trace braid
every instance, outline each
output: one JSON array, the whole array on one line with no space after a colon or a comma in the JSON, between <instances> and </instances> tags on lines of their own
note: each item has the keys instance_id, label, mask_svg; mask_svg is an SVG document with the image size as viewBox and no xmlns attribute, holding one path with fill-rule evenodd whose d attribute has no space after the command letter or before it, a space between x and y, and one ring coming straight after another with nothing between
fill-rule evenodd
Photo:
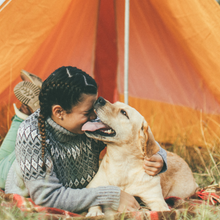
<instances>
[{"instance_id":1,"label":"braid","mask_svg":"<svg viewBox=\"0 0 220 220\"><path fill-rule=\"evenodd\" d=\"M40 103L40 114L38 120L38 125L41 137L42 153L43 164L42 167L45 172L46 168L46 167L44 159L45 154L46 142L46 135L45 126L46 128L45 122L48 115L48 111L49 109L47 105L47 97L50 90L51 89L52 89L54 84L52 81L52 86L50 85L48 85L44 88L46 89L41 90L39 97Z\"/></svg>"},{"instance_id":2,"label":"braid","mask_svg":"<svg viewBox=\"0 0 220 220\"><path fill-rule=\"evenodd\" d=\"M46 143L45 139L46 139L45 124L45 120L44 116L40 113L40 115L38 121L38 125L40 132L41 138L42 138L41 142L42 148L42 155L43 163L42 167L45 172L46 168L44 160L45 151Z\"/></svg>"},{"instance_id":3,"label":"braid","mask_svg":"<svg viewBox=\"0 0 220 220\"><path fill-rule=\"evenodd\" d=\"M51 117L52 113L52 105L59 105L68 113L72 112L72 107L79 103L81 100L81 96L83 93L88 94L97 94L97 86L95 80L86 73L81 70L74 67L61 67L53 72L47 79L43 82L39 97L40 107L40 113L39 117L38 122L39 131L41 136L42 154L43 164L42 169L46 170L45 162L44 160L46 144L46 121L48 117Z\"/></svg>"}]
</instances>

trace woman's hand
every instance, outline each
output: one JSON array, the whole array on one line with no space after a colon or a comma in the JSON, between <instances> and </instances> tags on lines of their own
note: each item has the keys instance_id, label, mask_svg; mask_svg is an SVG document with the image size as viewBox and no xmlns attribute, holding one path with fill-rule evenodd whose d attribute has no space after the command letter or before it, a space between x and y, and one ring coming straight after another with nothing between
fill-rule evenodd
<instances>
[{"instance_id":1,"label":"woman's hand","mask_svg":"<svg viewBox=\"0 0 220 220\"><path fill-rule=\"evenodd\" d=\"M164 164L164 162L162 158L159 154L154 154L152 157L148 158L145 157L144 160L144 166L143 166L145 171L148 175L153 176L157 175L162 169Z\"/></svg>"},{"instance_id":2,"label":"woman's hand","mask_svg":"<svg viewBox=\"0 0 220 220\"><path fill-rule=\"evenodd\" d=\"M121 190L120 199L119 207L118 210L119 212L130 211L136 211L140 209L140 205L139 204L135 198L129 194Z\"/></svg>"}]
</instances>

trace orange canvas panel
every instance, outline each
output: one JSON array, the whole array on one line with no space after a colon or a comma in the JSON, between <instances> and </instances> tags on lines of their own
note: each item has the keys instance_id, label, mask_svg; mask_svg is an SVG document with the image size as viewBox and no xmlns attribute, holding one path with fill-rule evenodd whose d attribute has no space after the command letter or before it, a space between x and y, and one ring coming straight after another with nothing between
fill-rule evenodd
<instances>
[{"instance_id":1,"label":"orange canvas panel","mask_svg":"<svg viewBox=\"0 0 220 220\"><path fill-rule=\"evenodd\" d=\"M202 0L192 1L186 0L188 1L177 1L175 5L169 1L162 1L160 5L155 1L151 1L151 3L160 16L171 33L175 38L181 46L186 55L196 69L197 74L201 76L204 84L205 84L214 96L217 101L220 102L220 71L219 73L220 64L218 60L220 53L220 41L219 43L220 29L219 23L220 17L220 7L218 3L214 0L208 0L204 1ZM165 10L161 10L161 8L165 8Z\"/></svg>"},{"instance_id":2,"label":"orange canvas panel","mask_svg":"<svg viewBox=\"0 0 220 220\"><path fill-rule=\"evenodd\" d=\"M0 66L0 82L1 80L0 94L9 87L9 85L15 81L19 74L21 69L25 66L30 58L36 51L40 45L47 36L50 31L56 24L60 19L71 1L69 0L64 2L51 0L45 1L29 1L25 2L21 0L17 0L15 1L6 1L0 8L0 61L1 59ZM1 102L5 102L4 101L9 98L7 97L0 95ZM8 92L3 94L7 96Z\"/></svg>"},{"instance_id":3,"label":"orange canvas panel","mask_svg":"<svg viewBox=\"0 0 220 220\"><path fill-rule=\"evenodd\" d=\"M172 143L179 137L183 139L188 136L191 143L201 145L205 143L201 135L200 111L203 119L212 114L217 123L211 127L213 140L217 137L213 132L220 136L218 125L220 121L218 116L220 112L219 100L220 94L216 88L219 84L220 64L218 58L220 42L215 39L220 39L220 26L216 24L219 22L219 5L215 2L211 0L206 1L188 0L183 2L179 1L163 1L155 0L145 1L138 0L130 2L130 25L129 48L129 104L141 111L149 121L154 121L158 125L153 125L155 129L154 132L160 141L168 141ZM118 40L119 65L118 70L118 88L120 95L120 100L123 101L124 79L124 10L124 3L116 1L116 9ZM210 15L214 12L218 12L216 16Z\"/></svg>"},{"instance_id":4,"label":"orange canvas panel","mask_svg":"<svg viewBox=\"0 0 220 220\"><path fill-rule=\"evenodd\" d=\"M91 75L93 75L94 65L94 59L96 35L97 24L98 14L98 0L86 1L88 0L75 0L70 3L64 15L60 21L48 35L45 41L41 45L35 54L31 58L25 67L26 70L37 74L44 79L51 73L56 69L62 66L68 66L66 65L76 66Z\"/></svg>"}]
</instances>

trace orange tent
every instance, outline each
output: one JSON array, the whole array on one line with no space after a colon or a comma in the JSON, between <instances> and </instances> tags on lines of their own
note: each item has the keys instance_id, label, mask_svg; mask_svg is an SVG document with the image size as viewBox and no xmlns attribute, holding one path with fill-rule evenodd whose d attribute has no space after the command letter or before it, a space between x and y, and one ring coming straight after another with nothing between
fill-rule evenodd
<instances>
[{"instance_id":1,"label":"orange tent","mask_svg":"<svg viewBox=\"0 0 220 220\"><path fill-rule=\"evenodd\" d=\"M218 3L214 0L187 0L183 1L155 0L144 1L140 0L130 0L129 84L129 104L141 112L149 123L156 139L160 142L172 143L182 141L186 144L203 146L207 144L212 144L220 139L220 64L219 60L220 46L220 9ZM124 79L124 1L105 0L67 0L63 1L53 0L41 1L5 0L0 7L0 79L1 83L0 92L0 110L2 115L0 135L4 136L10 124L10 119L13 114L12 103L17 102L12 89L20 80L20 70L24 69L37 75L44 79L57 68L64 65L77 66L94 77L99 85L99 94L112 102L118 100L123 101Z\"/></svg>"}]
</instances>

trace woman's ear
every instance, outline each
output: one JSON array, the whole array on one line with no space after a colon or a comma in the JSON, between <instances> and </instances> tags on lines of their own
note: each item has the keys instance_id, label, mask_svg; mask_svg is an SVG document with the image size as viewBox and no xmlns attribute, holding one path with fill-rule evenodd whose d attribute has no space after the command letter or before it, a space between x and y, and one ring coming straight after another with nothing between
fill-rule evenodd
<instances>
[{"instance_id":1,"label":"woman's ear","mask_svg":"<svg viewBox=\"0 0 220 220\"><path fill-rule=\"evenodd\" d=\"M64 112L63 108L59 105L55 105L53 106L52 107L52 116L56 118L56 119L63 120Z\"/></svg>"}]
</instances>

